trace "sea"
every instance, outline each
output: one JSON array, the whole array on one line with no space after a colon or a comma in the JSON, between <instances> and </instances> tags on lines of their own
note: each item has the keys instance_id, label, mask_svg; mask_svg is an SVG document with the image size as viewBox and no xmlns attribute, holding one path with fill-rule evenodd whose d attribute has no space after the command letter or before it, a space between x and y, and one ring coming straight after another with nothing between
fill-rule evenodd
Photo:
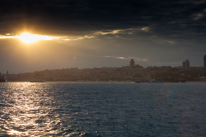
<instances>
[{"instance_id":1,"label":"sea","mask_svg":"<svg viewBox=\"0 0 206 137\"><path fill-rule=\"evenodd\" d=\"M28 137L32 136L61 137L143 137L206 137L206 83L194 83L190 82L182 83L149 83L111 82L37 82L5 82L0 84L0 137Z\"/></svg>"}]
</instances>

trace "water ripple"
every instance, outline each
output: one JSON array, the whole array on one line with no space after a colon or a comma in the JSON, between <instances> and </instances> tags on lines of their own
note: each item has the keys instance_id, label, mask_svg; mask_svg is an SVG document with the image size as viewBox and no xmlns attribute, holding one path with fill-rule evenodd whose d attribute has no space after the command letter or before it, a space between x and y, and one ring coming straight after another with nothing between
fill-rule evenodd
<instances>
[{"instance_id":1,"label":"water ripple","mask_svg":"<svg viewBox=\"0 0 206 137\"><path fill-rule=\"evenodd\" d=\"M82 83L50 82L40 83L18 82L9 82L5 83L0 83L0 136L58 136L81 137L106 137L110 136L117 137L136 136L147 137L151 136L166 137L181 136L202 137L206 136L205 127L206 129L206 120L205 116L206 112L205 102L206 93L204 90L206 87L203 83L166 84L146 84L124 83Z\"/></svg>"}]
</instances>

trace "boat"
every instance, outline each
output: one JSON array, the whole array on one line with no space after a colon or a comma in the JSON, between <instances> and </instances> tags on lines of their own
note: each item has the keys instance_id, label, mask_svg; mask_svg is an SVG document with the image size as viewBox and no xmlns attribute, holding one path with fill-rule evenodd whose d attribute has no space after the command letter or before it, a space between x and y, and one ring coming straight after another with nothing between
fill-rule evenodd
<instances>
[{"instance_id":1,"label":"boat","mask_svg":"<svg viewBox=\"0 0 206 137\"><path fill-rule=\"evenodd\" d=\"M136 81L134 82L136 83L141 83L143 81L138 80Z\"/></svg>"},{"instance_id":2,"label":"boat","mask_svg":"<svg viewBox=\"0 0 206 137\"><path fill-rule=\"evenodd\" d=\"M187 81L184 79L179 79L179 82L184 83Z\"/></svg>"},{"instance_id":3,"label":"boat","mask_svg":"<svg viewBox=\"0 0 206 137\"><path fill-rule=\"evenodd\" d=\"M0 73L0 82L6 82L6 80L4 76L5 75L1 75Z\"/></svg>"},{"instance_id":4,"label":"boat","mask_svg":"<svg viewBox=\"0 0 206 137\"><path fill-rule=\"evenodd\" d=\"M179 81L179 79L177 78L169 77L165 77L164 80L164 82L169 83L178 83Z\"/></svg>"},{"instance_id":5,"label":"boat","mask_svg":"<svg viewBox=\"0 0 206 137\"><path fill-rule=\"evenodd\" d=\"M164 80L152 80L148 83L164 83Z\"/></svg>"},{"instance_id":6,"label":"boat","mask_svg":"<svg viewBox=\"0 0 206 137\"><path fill-rule=\"evenodd\" d=\"M138 80L134 82L137 83L149 83L149 81L147 80L141 80L143 81Z\"/></svg>"},{"instance_id":7,"label":"boat","mask_svg":"<svg viewBox=\"0 0 206 137\"><path fill-rule=\"evenodd\" d=\"M30 80L30 82L46 82L43 80Z\"/></svg>"}]
</instances>

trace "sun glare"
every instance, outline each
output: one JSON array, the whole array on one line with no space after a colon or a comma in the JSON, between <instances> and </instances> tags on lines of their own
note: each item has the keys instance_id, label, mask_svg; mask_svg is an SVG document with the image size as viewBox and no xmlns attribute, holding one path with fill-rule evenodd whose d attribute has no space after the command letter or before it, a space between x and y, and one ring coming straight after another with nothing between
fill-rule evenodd
<instances>
[{"instance_id":1,"label":"sun glare","mask_svg":"<svg viewBox=\"0 0 206 137\"><path fill-rule=\"evenodd\" d=\"M22 33L18 38L19 39L23 42L27 44L35 42L41 40L52 40L52 37L48 36L33 34L32 34L25 32L26 33Z\"/></svg>"}]
</instances>

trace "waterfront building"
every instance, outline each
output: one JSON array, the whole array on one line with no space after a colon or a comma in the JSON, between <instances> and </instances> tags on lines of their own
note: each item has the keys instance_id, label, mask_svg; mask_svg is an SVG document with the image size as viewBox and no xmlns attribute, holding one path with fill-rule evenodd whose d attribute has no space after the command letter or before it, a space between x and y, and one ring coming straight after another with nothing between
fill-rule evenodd
<instances>
[{"instance_id":1,"label":"waterfront building","mask_svg":"<svg viewBox=\"0 0 206 137\"><path fill-rule=\"evenodd\" d=\"M189 60L188 59L182 63L183 70L185 71L189 70L190 64Z\"/></svg>"},{"instance_id":2,"label":"waterfront building","mask_svg":"<svg viewBox=\"0 0 206 137\"><path fill-rule=\"evenodd\" d=\"M204 68L204 73L206 73L206 56L205 54L203 59L204 61L204 67L203 70Z\"/></svg>"},{"instance_id":3,"label":"waterfront building","mask_svg":"<svg viewBox=\"0 0 206 137\"><path fill-rule=\"evenodd\" d=\"M134 67L135 63L133 59L131 59L130 63L130 67Z\"/></svg>"}]
</instances>

